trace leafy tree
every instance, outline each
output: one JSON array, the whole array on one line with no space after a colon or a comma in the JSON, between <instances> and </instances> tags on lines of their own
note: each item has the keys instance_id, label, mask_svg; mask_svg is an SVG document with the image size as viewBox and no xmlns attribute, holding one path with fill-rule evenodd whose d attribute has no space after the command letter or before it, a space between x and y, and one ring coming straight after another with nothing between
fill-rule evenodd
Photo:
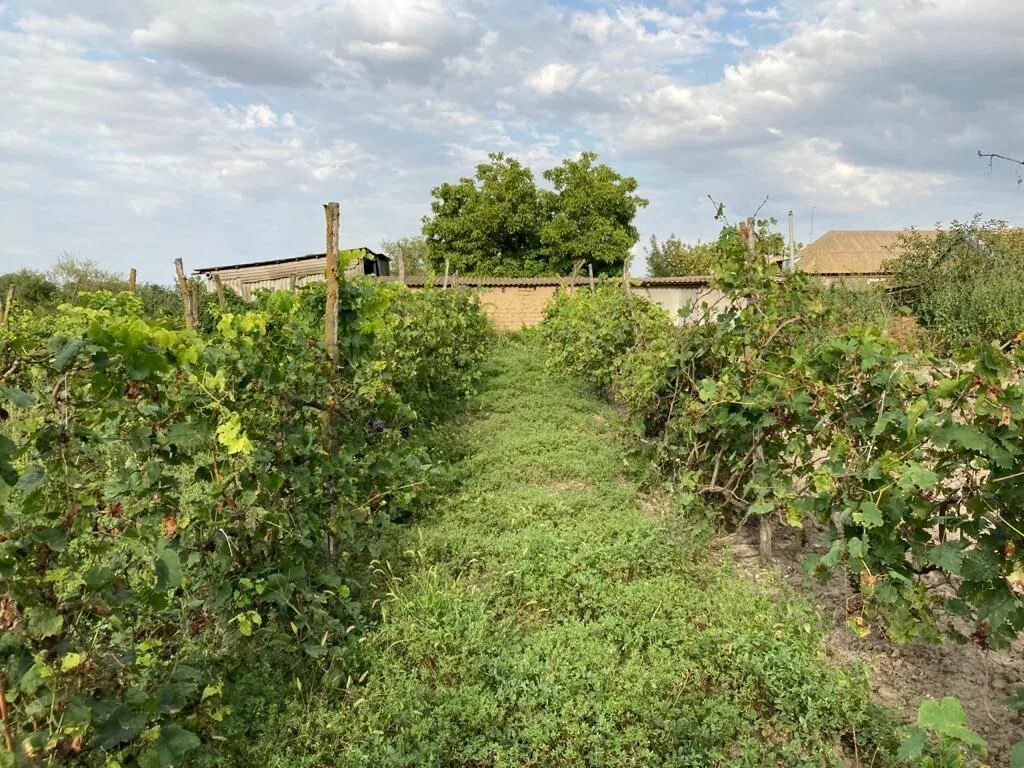
<instances>
[{"instance_id":1,"label":"leafy tree","mask_svg":"<svg viewBox=\"0 0 1024 768\"><path fill-rule=\"evenodd\" d=\"M430 271L429 250L425 237L420 236L398 238L392 241L386 240L381 242L381 248L392 260L392 273L397 275L397 264L400 256L403 260L405 273L410 276L417 276L426 275Z\"/></svg>"},{"instance_id":2,"label":"leafy tree","mask_svg":"<svg viewBox=\"0 0 1024 768\"><path fill-rule=\"evenodd\" d=\"M968 222L953 221L947 230L941 230L934 236L911 230L902 234L895 249L895 258L890 264L895 299L913 312L922 325L936 329L945 341L956 346L972 341L1006 340L1024 327L1024 230L1010 228L1002 221L981 222L979 216Z\"/></svg>"},{"instance_id":3,"label":"leafy tree","mask_svg":"<svg viewBox=\"0 0 1024 768\"><path fill-rule=\"evenodd\" d=\"M9 287L13 285L15 290L14 294L16 302L19 307L31 310L48 307L54 307L59 303L61 292L59 287L42 273L34 270L23 269L18 271L0 275L0 302L5 299Z\"/></svg>"},{"instance_id":4,"label":"leafy tree","mask_svg":"<svg viewBox=\"0 0 1024 768\"><path fill-rule=\"evenodd\" d=\"M67 298L73 300L77 293L104 290L114 292L125 290L127 286L126 277L102 268L93 260L81 258L66 252L57 261L49 273L51 279L63 289Z\"/></svg>"},{"instance_id":5,"label":"leafy tree","mask_svg":"<svg viewBox=\"0 0 1024 768\"><path fill-rule=\"evenodd\" d=\"M597 274L619 273L632 248L640 237L633 222L639 209L649 202L635 194L638 184L634 177L624 177L605 164L597 164L597 154L585 151L576 159L567 159L559 166L545 171L544 176L554 186L554 192L545 192L544 198L548 215L541 229L541 240L552 270L558 273L569 272L578 261L589 261Z\"/></svg>"},{"instance_id":6,"label":"leafy tree","mask_svg":"<svg viewBox=\"0 0 1024 768\"><path fill-rule=\"evenodd\" d=\"M717 240L707 243L686 244L673 235L660 243L653 236L648 251L648 273L654 277L689 275L706 275L715 272L728 263L742 260L746 253L746 244L737 227L724 224ZM773 262L786 257L785 235L775 230L778 221L774 217L756 220L756 252L767 261Z\"/></svg>"},{"instance_id":7,"label":"leafy tree","mask_svg":"<svg viewBox=\"0 0 1024 768\"><path fill-rule=\"evenodd\" d=\"M463 178L456 184L445 183L433 189L432 215L423 219L423 234L428 245L430 262L435 269L442 270L447 259L453 272L499 275L543 275L549 268L540 251L540 231L543 214L541 197L531 171L513 158L506 158L503 153L490 153L490 162L477 165L475 179Z\"/></svg>"},{"instance_id":8,"label":"leafy tree","mask_svg":"<svg viewBox=\"0 0 1024 768\"><path fill-rule=\"evenodd\" d=\"M490 154L490 162L477 166L475 179L464 178L455 184L443 184L433 189L432 215L423 219L423 233L429 252L428 261L435 270L442 270L447 259L452 271L468 274L527 276L568 273L581 259L591 262L598 274L618 273L639 235L632 223L638 209L648 202L635 194L637 183L632 177L623 177L608 166L596 163L597 155L588 152L543 173L555 190L540 191L530 170L500 153Z\"/></svg>"},{"instance_id":9,"label":"leafy tree","mask_svg":"<svg viewBox=\"0 0 1024 768\"><path fill-rule=\"evenodd\" d=\"M719 261L716 244L699 242L691 246L673 235L661 242L652 234L647 250L647 271L651 277L663 277L689 275L706 275L711 273Z\"/></svg>"}]
</instances>

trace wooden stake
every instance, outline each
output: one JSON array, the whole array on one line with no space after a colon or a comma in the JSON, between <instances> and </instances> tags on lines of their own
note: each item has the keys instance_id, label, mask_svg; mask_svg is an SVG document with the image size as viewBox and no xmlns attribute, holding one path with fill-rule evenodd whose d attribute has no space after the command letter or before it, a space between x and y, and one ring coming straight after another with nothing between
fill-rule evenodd
<instances>
[{"instance_id":1,"label":"wooden stake","mask_svg":"<svg viewBox=\"0 0 1024 768\"><path fill-rule=\"evenodd\" d=\"M201 295L202 287L199 283L191 285L191 308L193 320L193 326L197 328L201 326L200 319Z\"/></svg>"},{"instance_id":2,"label":"wooden stake","mask_svg":"<svg viewBox=\"0 0 1024 768\"><path fill-rule=\"evenodd\" d=\"M759 553L761 562L765 564L770 563L773 557L773 525L769 515L763 515L759 517Z\"/></svg>"},{"instance_id":3,"label":"wooden stake","mask_svg":"<svg viewBox=\"0 0 1024 768\"><path fill-rule=\"evenodd\" d=\"M128 290L134 294L136 290L136 284L137 272L135 267L130 268L128 283Z\"/></svg>"},{"instance_id":4,"label":"wooden stake","mask_svg":"<svg viewBox=\"0 0 1024 768\"><path fill-rule=\"evenodd\" d=\"M397 255L398 269L398 273L399 279L404 285L405 281L405 269L404 256L400 250Z\"/></svg>"},{"instance_id":5,"label":"wooden stake","mask_svg":"<svg viewBox=\"0 0 1024 768\"><path fill-rule=\"evenodd\" d=\"M293 273L290 277L289 286L289 290L294 293L297 289L297 282L298 278L297 274Z\"/></svg>"},{"instance_id":6,"label":"wooden stake","mask_svg":"<svg viewBox=\"0 0 1024 768\"><path fill-rule=\"evenodd\" d=\"M449 277L449 270L450 264L448 258L445 261L445 267L444 278L442 288L446 289L448 287Z\"/></svg>"},{"instance_id":7,"label":"wooden stake","mask_svg":"<svg viewBox=\"0 0 1024 768\"><path fill-rule=\"evenodd\" d=\"M590 290L593 292L595 289L595 282L593 269L593 265L589 262L587 266L588 267L589 279Z\"/></svg>"},{"instance_id":8,"label":"wooden stake","mask_svg":"<svg viewBox=\"0 0 1024 768\"><path fill-rule=\"evenodd\" d=\"M224 288L219 273L215 272L213 274L213 280L221 312L223 314L227 312L227 306Z\"/></svg>"},{"instance_id":9,"label":"wooden stake","mask_svg":"<svg viewBox=\"0 0 1024 768\"><path fill-rule=\"evenodd\" d=\"M13 282L8 288L4 305L0 309L0 325L6 325L9 320L13 303L15 288Z\"/></svg>"},{"instance_id":10,"label":"wooden stake","mask_svg":"<svg viewBox=\"0 0 1024 768\"><path fill-rule=\"evenodd\" d=\"M177 257L174 261L177 282L182 299L184 316L186 328L191 330L195 328L194 315L191 307L192 301L192 297L184 271L182 259Z\"/></svg>"},{"instance_id":11,"label":"wooden stake","mask_svg":"<svg viewBox=\"0 0 1024 768\"><path fill-rule=\"evenodd\" d=\"M746 219L745 225L740 225L740 231L742 236L745 241L746 247L750 256L753 257L756 255L756 226L754 217L750 217Z\"/></svg>"},{"instance_id":12,"label":"wooden stake","mask_svg":"<svg viewBox=\"0 0 1024 768\"><path fill-rule=\"evenodd\" d=\"M629 275L629 270L631 262L631 256L627 256L623 266L622 281L623 279L623 288L626 293L630 293L631 289Z\"/></svg>"},{"instance_id":13,"label":"wooden stake","mask_svg":"<svg viewBox=\"0 0 1024 768\"><path fill-rule=\"evenodd\" d=\"M326 258L325 269L326 289L325 328L325 343L329 357L336 362L338 358L338 310L339 294L338 271L338 250L340 219L340 205L336 202L330 202L324 205L326 220Z\"/></svg>"}]
</instances>

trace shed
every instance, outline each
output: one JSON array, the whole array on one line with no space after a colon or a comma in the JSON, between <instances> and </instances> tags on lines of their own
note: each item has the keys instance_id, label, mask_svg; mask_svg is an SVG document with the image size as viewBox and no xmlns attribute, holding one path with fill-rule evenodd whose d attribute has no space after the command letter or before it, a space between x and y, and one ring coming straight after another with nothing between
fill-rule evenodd
<instances>
[{"instance_id":1,"label":"shed","mask_svg":"<svg viewBox=\"0 0 1024 768\"><path fill-rule=\"evenodd\" d=\"M326 253L318 253L295 257L237 264L197 268L196 272L210 282L215 274L219 276L223 285L232 289L247 301L255 289L287 290L310 283L323 281L326 264ZM351 277L361 275L390 276L390 260L388 256L365 247L339 251L339 263L345 265L344 276Z\"/></svg>"}]
</instances>

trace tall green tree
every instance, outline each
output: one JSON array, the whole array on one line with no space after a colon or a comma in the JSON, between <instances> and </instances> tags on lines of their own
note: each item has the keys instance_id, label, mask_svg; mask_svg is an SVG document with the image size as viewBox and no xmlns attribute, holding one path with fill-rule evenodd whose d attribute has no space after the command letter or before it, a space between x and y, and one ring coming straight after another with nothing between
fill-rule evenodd
<instances>
[{"instance_id":1,"label":"tall green tree","mask_svg":"<svg viewBox=\"0 0 1024 768\"><path fill-rule=\"evenodd\" d=\"M455 184L445 183L433 189L432 215L423 219L423 233L429 248L429 260L435 270L443 270L446 259L450 262L450 270L464 274L519 275L542 275L549 267L541 254L540 232L543 215L541 197L531 170L501 153L490 153L490 162L477 165L475 178L462 178Z\"/></svg>"},{"instance_id":2,"label":"tall green tree","mask_svg":"<svg viewBox=\"0 0 1024 768\"><path fill-rule=\"evenodd\" d=\"M454 272L503 276L527 276L566 274L580 261L591 262L596 274L618 273L639 237L633 221L638 210L648 202L636 194L637 180L623 176L606 165L597 163L597 155L589 151L544 173L554 190L540 191L530 170L500 153L491 153L489 162L477 166L475 178L461 178L457 184L443 184L433 189L432 215L423 219L423 232L429 252L429 262L435 270L443 270L446 259Z\"/></svg>"},{"instance_id":3,"label":"tall green tree","mask_svg":"<svg viewBox=\"0 0 1024 768\"><path fill-rule=\"evenodd\" d=\"M565 159L561 165L544 172L544 177L554 186L554 191L543 194L548 215L541 229L541 241L553 272L564 273L570 271L575 263L583 261L593 264L595 273L606 274L619 272L640 235L633 223L639 209L647 205L649 201L636 194L638 185L635 178L623 176L605 164L599 164L595 152L585 152L575 159Z\"/></svg>"}]
</instances>

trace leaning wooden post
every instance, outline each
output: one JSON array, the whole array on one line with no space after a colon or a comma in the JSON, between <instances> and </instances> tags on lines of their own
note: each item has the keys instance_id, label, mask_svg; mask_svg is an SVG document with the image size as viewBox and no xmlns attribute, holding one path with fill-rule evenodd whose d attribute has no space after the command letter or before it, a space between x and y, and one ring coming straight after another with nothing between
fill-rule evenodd
<instances>
[{"instance_id":1,"label":"leaning wooden post","mask_svg":"<svg viewBox=\"0 0 1024 768\"><path fill-rule=\"evenodd\" d=\"M3 307L0 307L0 325L7 325L11 314L15 290L13 282L8 288L5 301Z\"/></svg>"},{"instance_id":2,"label":"leaning wooden post","mask_svg":"<svg viewBox=\"0 0 1024 768\"><path fill-rule=\"evenodd\" d=\"M593 265L590 263L588 263L589 283L591 292L595 291L595 282L593 269Z\"/></svg>"},{"instance_id":3,"label":"leaning wooden post","mask_svg":"<svg viewBox=\"0 0 1024 768\"><path fill-rule=\"evenodd\" d=\"M328 354L332 361L338 361L338 305L339 299L338 266L339 254L338 250L340 217L340 205L336 202L330 202L324 205L326 220L326 250L325 269L326 291L325 326L324 338Z\"/></svg>"},{"instance_id":4,"label":"leaning wooden post","mask_svg":"<svg viewBox=\"0 0 1024 768\"><path fill-rule=\"evenodd\" d=\"M128 283L128 290L133 293L135 293L136 289L137 272L135 267L130 268Z\"/></svg>"},{"instance_id":5,"label":"leaning wooden post","mask_svg":"<svg viewBox=\"0 0 1024 768\"><path fill-rule=\"evenodd\" d=\"M450 264L449 259L445 259L445 268L443 284L442 288L447 289L449 280L449 272Z\"/></svg>"},{"instance_id":6,"label":"leaning wooden post","mask_svg":"<svg viewBox=\"0 0 1024 768\"><path fill-rule=\"evenodd\" d=\"M181 257L174 260L177 281L183 304L183 309L186 328L190 330L194 328L195 324L194 319L194 314L192 310L192 298L188 283L184 272L183 263Z\"/></svg>"},{"instance_id":7,"label":"leaning wooden post","mask_svg":"<svg viewBox=\"0 0 1024 768\"><path fill-rule=\"evenodd\" d=\"M224 288L219 273L215 272L213 274L213 280L221 312L223 314L227 312L227 306Z\"/></svg>"}]
</instances>

